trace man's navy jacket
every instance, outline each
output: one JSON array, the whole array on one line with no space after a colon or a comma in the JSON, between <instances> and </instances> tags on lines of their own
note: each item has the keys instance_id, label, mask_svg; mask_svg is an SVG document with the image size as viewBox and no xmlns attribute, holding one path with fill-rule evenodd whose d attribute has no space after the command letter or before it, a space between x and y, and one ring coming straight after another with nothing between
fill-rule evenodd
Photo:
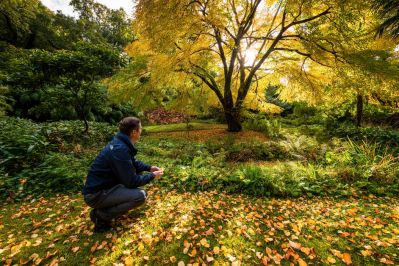
<instances>
[{"instance_id":1,"label":"man's navy jacket","mask_svg":"<svg viewBox=\"0 0 399 266\"><path fill-rule=\"evenodd\" d=\"M151 166L144 163L134 158L137 153L137 149L133 145L128 136L122 132L118 132L114 138L109 142L92 163L84 186L82 191L84 195L88 194L92 194L102 190L111 188L118 184L122 184L128 188L136 188L145 185L154 179L155 175L151 173L140 175L141 171L150 171Z\"/></svg>"}]
</instances>

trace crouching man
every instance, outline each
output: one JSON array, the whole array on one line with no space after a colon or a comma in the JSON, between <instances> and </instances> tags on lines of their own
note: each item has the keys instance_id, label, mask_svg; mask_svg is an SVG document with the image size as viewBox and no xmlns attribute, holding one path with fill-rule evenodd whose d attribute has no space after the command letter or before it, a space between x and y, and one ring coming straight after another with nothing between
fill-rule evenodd
<instances>
[{"instance_id":1,"label":"crouching man","mask_svg":"<svg viewBox=\"0 0 399 266\"><path fill-rule=\"evenodd\" d=\"M103 232L111 229L111 220L120 216L132 209L141 205L145 202L147 196L146 191L139 187L151 182L154 178L160 178L163 174L163 170L155 166L150 166L134 158L138 151L134 145L140 137L142 129L140 119L133 117L126 117L119 122L119 131L109 143L105 147L91 164L83 190L84 200L89 206L93 208L90 213L90 219L95 224L94 231L99 232ZM151 173L141 175L142 171L147 171Z\"/></svg>"}]
</instances>

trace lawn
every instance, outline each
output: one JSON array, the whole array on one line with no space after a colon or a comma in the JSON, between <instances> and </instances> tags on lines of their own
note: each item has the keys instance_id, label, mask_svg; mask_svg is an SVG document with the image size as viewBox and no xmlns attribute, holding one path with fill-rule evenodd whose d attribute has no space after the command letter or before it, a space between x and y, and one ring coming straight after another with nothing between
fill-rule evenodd
<instances>
[{"instance_id":1,"label":"lawn","mask_svg":"<svg viewBox=\"0 0 399 266\"><path fill-rule=\"evenodd\" d=\"M51 125L52 138L57 137L55 144L49 144L52 151L59 149L48 161L36 165L37 171L21 170L19 192L15 192L15 199L2 202L0 206L0 258L3 265L205 265L366 265L399 264L399 202L392 185L382 186L374 181L358 183L350 174L365 173L369 167L379 166L379 174L396 169L396 160L387 161L390 155L381 162L376 156L369 160L362 148L368 151L379 148L370 144L353 144L349 141L332 139L327 143L318 142L317 138L285 128L284 138L273 138L262 133L248 130L237 134L227 133L220 124L195 124L188 130L181 125L152 127L138 144L139 159L165 167L165 175L148 186L149 198L146 204L115 221L113 230L107 233L93 233L93 226L88 217L89 209L84 203L79 191L89 163L102 147L113 128L100 125L92 133L106 132L94 140L84 139L78 144L72 125L62 123ZM60 186L71 181L70 172L74 172L76 188L64 191L30 195L31 187L51 170ZM58 160L54 166L57 170L51 169L54 158L68 159L68 166L61 166ZM355 157L358 172L348 172L348 164ZM387 173L385 179L378 174L379 182L390 182ZM30 125L22 120L25 126L20 129L29 130ZM27 139L21 139L22 151ZM5 177L5 185L13 177ZM36 133L39 125L32 125ZM19 157L28 164L27 158Z\"/></svg>"},{"instance_id":2,"label":"lawn","mask_svg":"<svg viewBox=\"0 0 399 266\"><path fill-rule=\"evenodd\" d=\"M131 212L115 222L115 228L108 233L92 233L93 226L88 217L89 210L78 193L69 195L58 195L49 198L29 199L17 204L4 204L1 208L0 252L3 265L25 264L74 265L84 264L107 265L194 265L209 264L218 265L295 264L304 265L309 264L362 265L399 264L399 206L397 197L389 197L379 198L371 195L359 198L335 199L330 197L286 199L264 198L256 198L240 195L231 195L215 191L191 193L183 193L172 190L161 190L155 182L149 189L149 199L145 206Z\"/></svg>"}]
</instances>

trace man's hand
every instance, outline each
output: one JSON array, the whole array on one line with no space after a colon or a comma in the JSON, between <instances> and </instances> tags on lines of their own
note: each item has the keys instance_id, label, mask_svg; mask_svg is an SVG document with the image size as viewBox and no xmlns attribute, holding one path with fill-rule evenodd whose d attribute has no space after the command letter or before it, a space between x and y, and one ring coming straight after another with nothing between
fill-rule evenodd
<instances>
[{"instance_id":1,"label":"man's hand","mask_svg":"<svg viewBox=\"0 0 399 266\"><path fill-rule=\"evenodd\" d=\"M161 169L159 167L155 166L151 166L150 171L151 172L160 171Z\"/></svg>"},{"instance_id":2,"label":"man's hand","mask_svg":"<svg viewBox=\"0 0 399 266\"><path fill-rule=\"evenodd\" d=\"M163 174L163 170L157 170L159 171L155 171L151 172L155 175L155 179L159 179Z\"/></svg>"}]
</instances>

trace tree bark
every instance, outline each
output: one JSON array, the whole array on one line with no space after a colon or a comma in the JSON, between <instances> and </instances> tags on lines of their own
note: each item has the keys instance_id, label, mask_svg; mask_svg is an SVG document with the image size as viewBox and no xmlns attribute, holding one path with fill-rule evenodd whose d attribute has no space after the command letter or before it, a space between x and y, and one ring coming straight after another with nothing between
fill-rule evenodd
<instances>
[{"instance_id":1,"label":"tree bark","mask_svg":"<svg viewBox=\"0 0 399 266\"><path fill-rule=\"evenodd\" d=\"M357 101L356 118L356 125L357 127L361 127L361 124L363 112L363 96L360 94L358 94L357 97Z\"/></svg>"},{"instance_id":2,"label":"tree bark","mask_svg":"<svg viewBox=\"0 0 399 266\"><path fill-rule=\"evenodd\" d=\"M240 113L240 110L235 108L231 108L233 109L225 109L225 115L228 126L228 131L231 132L240 132L242 129Z\"/></svg>"}]
</instances>

